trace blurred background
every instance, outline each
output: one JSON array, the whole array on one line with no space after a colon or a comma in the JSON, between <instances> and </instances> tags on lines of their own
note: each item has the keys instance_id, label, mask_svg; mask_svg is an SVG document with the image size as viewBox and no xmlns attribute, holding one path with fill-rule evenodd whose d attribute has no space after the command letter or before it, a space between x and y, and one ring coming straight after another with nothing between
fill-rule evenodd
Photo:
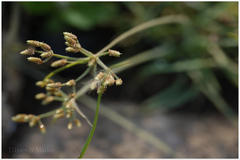
<instances>
[{"instance_id":1,"label":"blurred background","mask_svg":"<svg viewBox=\"0 0 240 160\"><path fill-rule=\"evenodd\" d=\"M60 120L53 124L46 122L47 128L47 133L42 135L37 128L29 128L27 124L19 124L11 122L11 116L20 113L40 114L56 108L59 104L53 104L46 106L41 106L40 102L34 99L34 95L40 90L35 86L35 82L41 79L53 69L46 65L35 65L28 62L24 56L19 55L19 52L26 48L25 40L31 39L45 42L51 46L55 53L65 54L65 47L62 32L67 31L77 35L82 46L93 52L98 51L120 34L137 25L155 18L171 15L184 15L190 20L186 24L167 24L151 28L128 38L113 48L125 53L118 60L110 57L102 60L107 64L113 64L143 53L147 58L147 54L164 54L158 58L141 63L118 74L125 83L120 87L110 87L104 95L101 106L103 111L99 118L99 122L93 139L86 153L86 158L164 158L168 157L189 158L238 158L238 153L238 22L238 2L149 2L83 2L2 2L2 90L2 158L73 158L78 156L90 129L84 120L82 128L75 128L71 131L67 130L67 120ZM96 95L91 93L80 103L82 109L89 118L93 120ZM58 78L65 79L75 78L84 70L82 65L58 74Z\"/></svg>"}]
</instances>

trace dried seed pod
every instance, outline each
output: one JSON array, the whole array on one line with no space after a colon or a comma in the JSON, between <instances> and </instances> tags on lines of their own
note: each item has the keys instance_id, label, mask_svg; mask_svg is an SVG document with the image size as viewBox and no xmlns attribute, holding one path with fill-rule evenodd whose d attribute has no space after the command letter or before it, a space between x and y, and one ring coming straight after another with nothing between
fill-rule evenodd
<instances>
[{"instance_id":1,"label":"dried seed pod","mask_svg":"<svg viewBox=\"0 0 240 160\"><path fill-rule=\"evenodd\" d=\"M49 92L54 93L58 91L58 88L48 87L46 87L46 90Z\"/></svg>"},{"instance_id":2,"label":"dried seed pod","mask_svg":"<svg viewBox=\"0 0 240 160\"><path fill-rule=\"evenodd\" d=\"M56 96L61 97L62 95L62 93L58 90L56 90L52 93Z\"/></svg>"},{"instance_id":3,"label":"dried seed pod","mask_svg":"<svg viewBox=\"0 0 240 160\"><path fill-rule=\"evenodd\" d=\"M75 80L70 80L64 84L67 86L75 86L76 84Z\"/></svg>"},{"instance_id":4,"label":"dried seed pod","mask_svg":"<svg viewBox=\"0 0 240 160\"><path fill-rule=\"evenodd\" d=\"M46 86L46 82L42 81L37 81L36 84L36 86L38 86L42 88Z\"/></svg>"},{"instance_id":5,"label":"dried seed pod","mask_svg":"<svg viewBox=\"0 0 240 160\"><path fill-rule=\"evenodd\" d=\"M42 102L43 106L44 105L51 103L53 100L54 102L54 97L53 96L49 96L45 98Z\"/></svg>"},{"instance_id":6,"label":"dried seed pod","mask_svg":"<svg viewBox=\"0 0 240 160\"><path fill-rule=\"evenodd\" d=\"M47 84L47 87L54 88L58 88L62 87L62 83L61 82L57 82L55 83L51 83Z\"/></svg>"},{"instance_id":7,"label":"dried seed pod","mask_svg":"<svg viewBox=\"0 0 240 160\"><path fill-rule=\"evenodd\" d=\"M40 58L34 57L28 57L27 60L34 63L38 64L42 64L43 62Z\"/></svg>"},{"instance_id":8,"label":"dried seed pod","mask_svg":"<svg viewBox=\"0 0 240 160\"><path fill-rule=\"evenodd\" d=\"M50 83L54 83L55 82L51 79L50 79L43 80L46 82L46 84Z\"/></svg>"},{"instance_id":9,"label":"dried seed pod","mask_svg":"<svg viewBox=\"0 0 240 160\"><path fill-rule=\"evenodd\" d=\"M65 36L64 39L72 46L74 46L77 42L77 40L72 38L73 37Z\"/></svg>"},{"instance_id":10,"label":"dried seed pod","mask_svg":"<svg viewBox=\"0 0 240 160\"><path fill-rule=\"evenodd\" d=\"M73 100L69 100L66 104L66 108L69 108L67 109L71 108L73 102L71 101Z\"/></svg>"},{"instance_id":11,"label":"dried seed pod","mask_svg":"<svg viewBox=\"0 0 240 160\"><path fill-rule=\"evenodd\" d=\"M65 50L67 51L65 52L70 52L77 53L79 50L75 48L71 47L67 47Z\"/></svg>"},{"instance_id":12,"label":"dried seed pod","mask_svg":"<svg viewBox=\"0 0 240 160\"><path fill-rule=\"evenodd\" d=\"M71 47L72 46L69 42L65 42L65 44L66 46Z\"/></svg>"},{"instance_id":13,"label":"dried seed pod","mask_svg":"<svg viewBox=\"0 0 240 160\"><path fill-rule=\"evenodd\" d=\"M39 42L39 46L42 50L47 51L51 51L51 47L47 44L43 42Z\"/></svg>"},{"instance_id":14,"label":"dried seed pod","mask_svg":"<svg viewBox=\"0 0 240 160\"><path fill-rule=\"evenodd\" d=\"M74 98L76 95L76 93L71 93L67 96L70 98Z\"/></svg>"},{"instance_id":15,"label":"dried seed pod","mask_svg":"<svg viewBox=\"0 0 240 160\"><path fill-rule=\"evenodd\" d=\"M59 67L64 65L68 62L67 61L66 59L62 59L60 60L54 61L51 65L51 67Z\"/></svg>"},{"instance_id":16,"label":"dried seed pod","mask_svg":"<svg viewBox=\"0 0 240 160\"><path fill-rule=\"evenodd\" d=\"M27 122L26 118L27 120L27 115L25 114L17 114L16 116L12 117L12 121L19 122Z\"/></svg>"},{"instance_id":17,"label":"dried seed pod","mask_svg":"<svg viewBox=\"0 0 240 160\"><path fill-rule=\"evenodd\" d=\"M27 122L33 118L35 116L31 114L30 114L25 117L24 118L25 122Z\"/></svg>"},{"instance_id":18,"label":"dried seed pod","mask_svg":"<svg viewBox=\"0 0 240 160\"><path fill-rule=\"evenodd\" d=\"M35 49L31 47L28 48L20 52L20 54L25 55L31 55L29 56L34 55L35 51Z\"/></svg>"},{"instance_id":19,"label":"dried seed pod","mask_svg":"<svg viewBox=\"0 0 240 160\"><path fill-rule=\"evenodd\" d=\"M68 118L72 117L72 111L68 111L66 115L66 118Z\"/></svg>"},{"instance_id":20,"label":"dried seed pod","mask_svg":"<svg viewBox=\"0 0 240 160\"><path fill-rule=\"evenodd\" d=\"M67 32L63 32L64 37L71 37L73 39L77 40L77 36L71 33Z\"/></svg>"},{"instance_id":21,"label":"dried seed pod","mask_svg":"<svg viewBox=\"0 0 240 160\"><path fill-rule=\"evenodd\" d=\"M35 95L35 98L39 100L46 98L46 94L42 93L39 93Z\"/></svg>"},{"instance_id":22,"label":"dried seed pod","mask_svg":"<svg viewBox=\"0 0 240 160\"><path fill-rule=\"evenodd\" d=\"M99 80L98 81L103 79L103 78L105 74L103 72L99 72L97 76L96 75L95 80Z\"/></svg>"},{"instance_id":23,"label":"dried seed pod","mask_svg":"<svg viewBox=\"0 0 240 160\"><path fill-rule=\"evenodd\" d=\"M47 58L53 56L53 52L51 51L46 51L48 52L43 52L40 56L43 58Z\"/></svg>"},{"instance_id":24,"label":"dried seed pod","mask_svg":"<svg viewBox=\"0 0 240 160\"><path fill-rule=\"evenodd\" d=\"M104 86L112 86L115 82L115 80L113 76L112 75L108 75L103 83Z\"/></svg>"},{"instance_id":25,"label":"dried seed pod","mask_svg":"<svg viewBox=\"0 0 240 160\"><path fill-rule=\"evenodd\" d=\"M73 126L72 122L69 122L67 127L70 131L71 130Z\"/></svg>"},{"instance_id":26,"label":"dried seed pod","mask_svg":"<svg viewBox=\"0 0 240 160\"><path fill-rule=\"evenodd\" d=\"M90 85L90 89L93 90L97 88L97 81L93 81Z\"/></svg>"},{"instance_id":27,"label":"dried seed pod","mask_svg":"<svg viewBox=\"0 0 240 160\"><path fill-rule=\"evenodd\" d=\"M39 130L40 128L41 133L44 133L42 134L46 133L46 129L44 125L45 124L40 123L39 126Z\"/></svg>"},{"instance_id":28,"label":"dried seed pod","mask_svg":"<svg viewBox=\"0 0 240 160\"><path fill-rule=\"evenodd\" d=\"M74 122L77 127L81 127L82 125L80 121L81 120L75 119L74 118Z\"/></svg>"},{"instance_id":29,"label":"dried seed pod","mask_svg":"<svg viewBox=\"0 0 240 160\"><path fill-rule=\"evenodd\" d=\"M97 92L98 94L102 94L106 91L107 87L108 86L100 86L99 88L98 86Z\"/></svg>"},{"instance_id":30,"label":"dried seed pod","mask_svg":"<svg viewBox=\"0 0 240 160\"><path fill-rule=\"evenodd\" d=\"M64 110L62 109L57 109L56 112L56 114L59 114L64 112Z\"/></svg>"},{"instance_id":31,"label":"dried seed pod","mask_svg":"<svg viewBox=\"0 0 240 160\"><path fill-rule=\"evenodd\" d=\"M28 44L35 47L40 47L41 43L41 42L34 40L27 40L27 44Z\"/></svg>"},{"instance_id":32,"label":"dried seed pod","mask_svg":"<svg viewBox=\"0 0 240 160\"><path fill-rule=\"evenodd\" d=\"M108 51L109 55L109 56L120 57L121 53L118 51L109 49Z\"/></svg>"},{"instance_id":33,"label":"dried seed pod","mask_svg":"<svg viewBox=\"0 0 240 160\"><path fill-rule=\"evenodd\" d=\"M59 119L64 117L64 113L57 113L59 114L54 114L53 118L55 119Z\"/></svg>"},{"instance_id":34,"label":"dried seed pod","mask_svg":"<svg viewBox=\"0 0 240 160\"><path fill-rule=\"evenodd\" d=\"M115 82L117 86L122 85L123 82L122 79L117 79Z\"/></svg>"},{"instance_id":35,"label":"dried seed pod","mask_svg":"<svg viewBox=\"0 0 240 160\"><path fill-rule=\"evenodd\" d=\"M36 125L36 124L40 119L41 118L37 116L33 116L35 117L31 118L30 123L29 121L29 126L32 127Z\"/></svg>"}]
</instances>

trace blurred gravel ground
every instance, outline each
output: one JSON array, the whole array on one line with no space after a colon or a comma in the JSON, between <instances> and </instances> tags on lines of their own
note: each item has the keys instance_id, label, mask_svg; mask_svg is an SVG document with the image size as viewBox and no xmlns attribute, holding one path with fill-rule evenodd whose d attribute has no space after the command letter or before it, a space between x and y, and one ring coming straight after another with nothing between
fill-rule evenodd
<instances>
[{"instance_id":1,"label":"blurred gravel ground","mask_svg":"<svg viewBox=\"0 0 240 160\"><path fill-rule=\"evenodd\" d=\"M136 105L131 103L125 102L118 103L114 102L108 102L112 109L123 115L141 127L156 135L163 141L167 143L175 152L174 157L183 158L237 158L238 154L238 136L237 127L233 127L228 121L219 115L181 114L164 114L157 111L149 113L143 113L137 109ZM47 133L43 136L38 129L26 128L20 142L17 142L16 145L10 146L8 150L11 155L13 152L13 158L75 158L78 156L90 129L84 121L82 128L74 128L71 131L67 130L67 121L63 120L59 120L53 125L47 122ZM100 116L94 137L86 153L85 158L157 158L172 157L172 155L168 155L158 150L150 144L145 142L126 130L107 119L102 116ZM89 117L93 118L93 112L84 107L83 110ZM7 158L7 152L5 156Z\"/></svg>"}]
</instances>

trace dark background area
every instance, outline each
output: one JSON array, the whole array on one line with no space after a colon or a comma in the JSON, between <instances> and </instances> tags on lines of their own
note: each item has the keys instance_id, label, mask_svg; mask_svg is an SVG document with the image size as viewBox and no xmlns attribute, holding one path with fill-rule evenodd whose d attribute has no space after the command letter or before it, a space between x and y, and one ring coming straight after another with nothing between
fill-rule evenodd
<instances>
[{"instance_id":1,"label":"dark background area","mask_svg":"<svg viewBox=\"0 0 240 160\"><path fill-rule=\"evenodd\" d=\"M2 2L2 84L3 88L2 93L2 152L4 158L68 158L77 157L90 128L84 123L82 129L68 131L64 121L47 127L47 134L43 135L36 129L29 128L26 124L17 124L11 121L11 116L20 113L40 114L57 107L57 103L43 107L33 96L40 91L35 85L36 81L40 80L53 69L48 65L36 65L29 62L19 52L26 48L25 40L31 39L45 42L51 46L54 52L65 55L70 55L64 52L65 48L62 32L71 32L78 36L80 42L83 47L93 52L97 52L117 36L134 26L161 16L176 15L183 15L189 18L190 22L184 25L174 24L167 24L148 29L128 38L113 48L124 53L118 60L111 57L104 57L103 61L107 64L113 64L155 47L168 46L168 55L136 66L118 74L123 79L124 83L121 87L110 87L104 95L103 103L143 129L156 136L174 149L174 155L166 154L137 137L131 132L125 130L123 126L119 126L106 117L100 118L98 127L86 157L123 158L155 157L159 158L166 157L214 157L237 157L238 145L237 127L238 105L238 2L232 2L113 2ZM60 73L59 77L63 79L76 78L86 67L78 66ZM217 44L223 53L215 50L213 55L208 46L212 43ZM83 105L83 110L92 119L94 113ZM40 151L29 149L40 146ZM96 99L96 94L91 92L90 96ZM79 57L76 53L70 56Z\"/></svg>"}]
</instances>

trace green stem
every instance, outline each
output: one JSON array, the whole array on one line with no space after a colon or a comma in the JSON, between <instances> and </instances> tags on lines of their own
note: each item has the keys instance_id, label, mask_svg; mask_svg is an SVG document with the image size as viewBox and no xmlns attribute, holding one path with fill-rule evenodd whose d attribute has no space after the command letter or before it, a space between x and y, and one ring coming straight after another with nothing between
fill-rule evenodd
<instances>
[{"instance_id":1,"label":"green stem","mask_svg":"<svg viewBox=\"0 0 240 160\"><path fill-rule=\"evenodd\" d=\"M90 57L94 55L93 53L83 48L79 48L79 51L85 55L85 56Z\"/></svg>"},{"instance_id":2,"label":"green stem","mask_svg":"<svg viewBox=\"0 0 240 160\"><path fill-rule=\"evenodd\" d=\"M79 158L82 158L84 155L88 147L88 146L90 143L94 134L97 123L99 111L100 102L101 102L102 93L99 93L98 96L97 104L96 109L94 120L94 122L91 130L87 139L86 143L85 143L80 155Z\"/></svg>"},{"instance_id":3,"label":"green stem","mask_svg":"<svg viewBox=\"0 0 240 160\"><path fill-rule=\"evenodd\" d=\"M66 69L76 65L79 64L83 64L88 62L89 58L84 58L86 59L77 60L79 61L74 62L62 67L57 69L52 72L51 72L43 79L46 80L50 78L56 74Z\"/></svg>"},{"instance_id":4,"label":"green stem","mask_svg":"<svg viewBox=\"0 0 240 160\"><path fill-rule=\"evenodd\" d=\"M116 44L133 35L146 29L148 29L152 27L154 27L158 25L166 24L171 23L183 23L187 22L188 18L182 15L171 15L169 16L168 16L157 18L141 24L123 33L116 38L112 41L106 46L98 52L97 51L96 56L98 56L103 52L104 52L109 49L116 45Z\"/></svg>"},{"instance_id":5,"label":"green stem","mask_svg":"<svg viewBox=\"0 0 240 160\"><path fill-rule=\"evenodd\" d=\"M55 111L61 108L64 108L62 107L59 108L55 109L46 113L45 113L38 115L40 118L40 119L48 117L53 115L57 112Z\"/></svg>"},{"instance_id":6,"label":"green stem","mask_svg":"<svg viewBox=\"0 0 240 160\"><path fill-rule=\"evenodd\" d=\"M75 58L67 56L65 56L58 54L54 54L52 55L58 58L61 58L71 60L78 60L80 58Z\"/></svg>"}]
</instances>

